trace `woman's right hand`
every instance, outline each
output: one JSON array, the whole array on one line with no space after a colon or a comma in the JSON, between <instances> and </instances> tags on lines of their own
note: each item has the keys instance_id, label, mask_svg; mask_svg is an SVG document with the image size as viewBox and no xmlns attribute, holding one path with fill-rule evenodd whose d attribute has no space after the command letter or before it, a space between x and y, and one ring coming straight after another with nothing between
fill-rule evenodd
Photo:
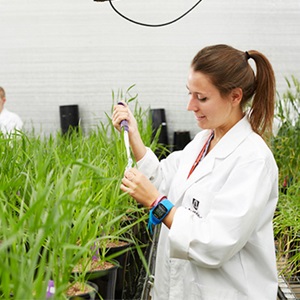
<instances>
[{"instance_id":1,"label":"woman's right hand","mask_svg":"<svg viewBox=\"0 0 300 300\"><path fill-rule=\"evenodd\" d=\"M134 134L132 133L138 132L137 123L134 117L127 104L123 102L122 101L122 105L120 104L114 105L112 117L113 126L119 131L121 131L121 125L120 125L123 120L126 120L128 123L129 131L129 135Z\"/></svg>"},{"instance_id":2,"label":"woman's right hand","mask_svg":"<svg viewBox=\"0 0 300 300\"><path fill-rule=\"evenodd\" d=\"M141 138L138 128L137 122L131 111L126 103L122 102L124 104L120 105L120 104L114 106L112 117L112 121L113 125L117 130L121 131L121 124L120 126L121 121L126 120L128 121L129 139L131 148L136 161L139 161L146 153L146 148Z\"/></svg>"}]
</instances>

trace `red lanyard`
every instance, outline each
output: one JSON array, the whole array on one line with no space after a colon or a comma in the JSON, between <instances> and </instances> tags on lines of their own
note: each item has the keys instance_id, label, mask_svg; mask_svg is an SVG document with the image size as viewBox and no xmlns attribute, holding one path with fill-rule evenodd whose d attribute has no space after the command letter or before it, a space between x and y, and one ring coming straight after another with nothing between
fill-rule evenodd
<instances>
[{"instance_id":1,"label":"red lanyard","mask_svg":"<svg viewBox=\"0 0 300 300\"><path fill-rule=\"evenodd\" d=\"M210 143L214 136L214 131L212 131L212 132L208 138L200 152L197 157L194 163L191 168L187 178L188 179L195 169L199 163L205 156L207 153Z\"/></svg>"}]
</instances>

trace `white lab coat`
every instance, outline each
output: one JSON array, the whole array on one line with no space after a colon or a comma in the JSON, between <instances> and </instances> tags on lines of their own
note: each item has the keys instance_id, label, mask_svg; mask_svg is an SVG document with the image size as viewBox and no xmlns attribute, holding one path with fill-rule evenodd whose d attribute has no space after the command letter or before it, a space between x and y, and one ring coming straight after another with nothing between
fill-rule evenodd
<instances>
[{"instance_id":1,"label":"white lab coat","mask_svg":"<svg viewBox=\"0 0 300 300\"><path fill-rule=\"evenodd\" d=\"M160 163L150 149L138 163L138 167L159 189L161 193L167 195L177 208L170 231L164 224L161 229L157 253L154 287L152 293L152 300L276 300L277 288L277 275L272 220L278 197L278 171L276 163L271 152L261 137L253 132L246 116L245 117L229 131L198 165L188 180L187 177L191 167L210 133L208 130L201 131L186 147L183 151L174 152Z\"/></svg>"},{"instance_id":2,"label":"white lab coat","mask_svg":"<svg viewBox=\"0 0 300 300\"><path fill-rule=\"evenodd\" d=\"M16 130L21 130L23 126L23 123L20 117L15 113L9 111L5 108L3 108L0 114L0 131L5 135L7 135L14 132Z\"/></svg>"}]
</instances>

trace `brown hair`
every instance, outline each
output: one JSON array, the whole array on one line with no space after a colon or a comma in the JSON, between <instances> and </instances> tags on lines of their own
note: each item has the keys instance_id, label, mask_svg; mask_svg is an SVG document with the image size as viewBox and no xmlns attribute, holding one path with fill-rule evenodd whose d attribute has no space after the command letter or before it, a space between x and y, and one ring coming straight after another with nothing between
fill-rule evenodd
<instances>
[{"instance_id":1,"label":"brown hair","mask_svg":"<svg viewBox=\"0 0 300 300\"><path fill-rule=\"evenodd\" d=\"M272 133L272 126L274 114L275 96L275 78L272 66L266 57L261 53L255 50L252 50L244 52L227 45L220 44L206 47L199 51L192 61L191 66L194 70L203 73L209 77L212 82L223 96L227 95L235 88L241 88L243 92L243 97L241 103L243 109L249 101L252 100L251 106L251 110L249 118L252 130L261 135ZM253 59L256 65L256 76L248 61L249 57Z\"/></svg>"}]
</instances>

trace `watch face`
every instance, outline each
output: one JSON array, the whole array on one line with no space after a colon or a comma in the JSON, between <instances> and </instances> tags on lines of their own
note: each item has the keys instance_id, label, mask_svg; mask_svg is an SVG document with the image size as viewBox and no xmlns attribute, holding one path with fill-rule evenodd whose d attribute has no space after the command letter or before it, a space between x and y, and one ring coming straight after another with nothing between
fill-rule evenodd
<instances>
[{"instance_id":1,"label":"watch face","mask_svg":"<svg viewBox=\"0 0 300 300\"><path fill-rule=\"evenodd\" d=\"M167 208L162 204L158 204L160 205L157 205L155 209L153 211L153 216L158 219L160 219L166 214L167 210Z\"/></svg>"}]
</instances>

